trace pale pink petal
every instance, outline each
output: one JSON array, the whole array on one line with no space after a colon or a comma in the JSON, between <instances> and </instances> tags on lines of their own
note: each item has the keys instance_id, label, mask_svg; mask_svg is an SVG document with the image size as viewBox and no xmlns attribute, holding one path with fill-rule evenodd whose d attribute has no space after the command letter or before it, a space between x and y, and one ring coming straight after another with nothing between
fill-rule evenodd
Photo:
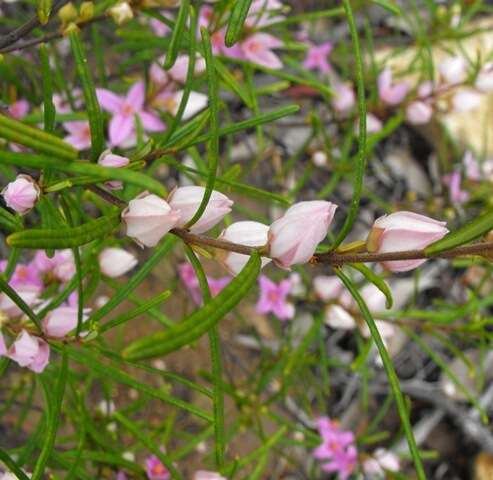
<instances>
[{"instance_id":1,"label":"pale pink petal","mask_svg":"<svg viewBox=\"0 0 493 480\"><path fill-rule=\"evenodd\" d=\"M124 99L109 90L105 89L98 88L96 91L98 101L101 107L105 110L111 113L116 114L120 112L122 108L124 103Z\"/></svg>"}]
</instances>

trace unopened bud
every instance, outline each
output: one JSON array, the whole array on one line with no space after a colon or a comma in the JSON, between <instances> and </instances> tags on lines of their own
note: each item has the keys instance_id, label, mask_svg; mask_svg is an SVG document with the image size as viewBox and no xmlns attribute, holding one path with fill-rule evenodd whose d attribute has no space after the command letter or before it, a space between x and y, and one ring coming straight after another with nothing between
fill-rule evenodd
<instances>
[{"instance_id":1,"label":"unopened bud","mask_svg":"<svg viewBox=\"0 0 493 480\"><path fill-rule=\"evenodd\" d=\"M66 25L76 20L78 16L78 13L76 8L71 1L69 3L65 5L59 10L58 15L63 25Z\"/></svg>"},{"instance_id":2,"label":"unopened bud","mask_svg":"<svg viewBox=\"0 0 493 480\"><path fill-rule=\"evenodd\" d=\"M86 22L92 19L94 15L94 3L91 1L86 1L81 4L79 12L79 20L82 22Z\"/></svg>"},{"instance_id":3,"label":"unopened bud","mask_svg":"<svg viewBox=\"0 0 493 480\"><path fill-rule=\"evenodd\" d=\"M109 9L109 13L117 25L121 25L127 22L133 18L133 12L131 6L126 2L121 2L116 4L116 5Z\"/></svg>"}]
</instances>

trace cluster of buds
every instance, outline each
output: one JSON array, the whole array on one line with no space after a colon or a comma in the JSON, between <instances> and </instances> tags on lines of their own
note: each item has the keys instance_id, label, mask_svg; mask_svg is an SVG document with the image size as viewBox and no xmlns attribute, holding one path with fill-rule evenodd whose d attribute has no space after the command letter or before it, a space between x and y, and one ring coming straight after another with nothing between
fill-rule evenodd
<instances>
[{"instance_id":1,"label":"cluster of buds","mask_svg":"<svg viewBox=\"0 0 493 480\"><path fill-rule=\"evenodd\" d=\"M65 31L70 25L74 25L78 23L83 23L87 22L93 18L94 14L94 3L91 1L85 1L80 4L79 9L71 2L64 5L58 12L58 16L62 23L62 27Z\"/></svg>"}]
</instances>

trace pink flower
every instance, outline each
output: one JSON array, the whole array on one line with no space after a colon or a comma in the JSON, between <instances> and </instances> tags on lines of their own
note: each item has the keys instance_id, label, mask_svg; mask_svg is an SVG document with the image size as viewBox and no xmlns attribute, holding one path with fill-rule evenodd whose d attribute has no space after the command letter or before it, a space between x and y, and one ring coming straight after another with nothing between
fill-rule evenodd
<instances>
[{"instance_id":1,"label":"pink flower","mask_svg":"<svg viewBox=\"0 0 493 480\"><path fill-rule=\"evenodd\" d=\"M145 463L146 473L149 480L167 480L171 478L168 470L155 455L151 455L145 459Z\"/></svg>"},{"instance_id":2,"label":"pink flower","mask_svg":"<svg viewBox=\"0 0 493 480\"><path fill-rule=\"evenodd\" d=\"M8 357L12 360L19 364L19 366L28 368L36 373L41 373L47 365L49 361L50 351L48 344L45 341L38 337L30 335L27 331L23 330L19 335L15 341L10 347L8 351Z\"/></svg>"},{"instance_id":3,"label":"pink flower","mask_svg":"<svg viewBox=\"0 0 493 480\"><path fill-rule=\"evenodd\" d=\"M121 248L109 247L101 251L98 258L101 272L105 275L111 278L116 278L125 274L136 266L138 262L137 258L131 253Z\"/></svg>"},{"instance_id":4,"label":"pink flower","mask_svg":"<svg viewBox=\"0 0 493 480\"><path fill-rule=\"evenodd\" d=\"M98 164L105 167L116 168L122 168L126 166L130 163L130 160L126 157L114 154L109 150L105 150L100 156L98 160ZM111 190L118 190L123 188L122 181L113 180L105 182L105 186Z\"/></svg>"},{"instance_id":5,"label":"pink flower","mask_svg":"<svg viewBox=\"0 0 493 480\"><path fill-rule=\"evenodd\" d=\"M7 350L3 335L2 334L0 331L0 356L4 356L7 354Z\"/></svg>"},{"instance_id":6,"label":"pink flower","mask_svg":"<svg viewBox=\"0 0 493 480\"><path fill-rule=\"evenodd\" d=\"M19 120L26 116L29 111L29 104L27 100L23 99L21 99L9 105L8 110L10 116L17 120Z\"/></svg>"},{"instance_id":7,"label":"pink flower","mask_svg":"<svg viewBox=\"0 0 493 480\"><path fill-rule=\"evenodd\" d=\"M76 305L74 306L67 305L65 306L61 306L49 312L43 322L43 330L46 335L50 337L61 338L66 336L70 332L76 328L78 320L78 309ZM87 320L90 309L84 309L83 321Z\"/></svg>"},{"instance_id":8,"label":"pink flower","mask_svg":"<svg viewBox=\"0 0 493 480\"><path fill-rule=\"evenodd\" d=\"M63 124L64 128L69 132L69 135L64 138L64 140L78 150L88 150L91 146L91 136L89 122L87 121L70 121Z\"/></svg>"},{"instance_id":9,"label":"pink flower","mask_svg":"<svg viewBox=\"0 0 493 480\"><path fill-rule=\"evenodd\" d=\"M171 193L168 199L170 205L173 210L179 213L180 218L176 226L184 227L194 216L201 202L205 192L205 188L200 186L185 186L177 189ZM199 220L195 224L190 227L190 231L197 234L205 232L213 227L223 219L225 215L231 212L232 201L222 193L213 190L206 208Z\"/></svg>"},{"instance_id":10,"label":"pink flower","mask_svg":"<svg viewBox=\"0 0 493 480\"><path fill-rule=\"evenodd\" d=\"M493 91L493 63L486 63L483 67L478 74L476 78L475 85L476 88L485 93L489 93L489 92Z\"/></svg>"},{"instance_id":11,"label":"pink flower","mask_svg":"<svg viewBox=\"0 0 493 480\"><path fill-rule=\"evenodd\" d=\"M460 56L453 57L449 57L440 64L438 68L441 75L444 81L449 84L455 84L460 83L464 81L466 77L466 63L464 58Z\"/></svg>"},{"instance_id":12,"label":"pink flower","mask_svg":"<svg viewBox=\"0 0 493 480\"><path fill-rule=\"evenodd\" d=\"M227 479L216 472L204 471L198 471L196 472L195 472L192 480L227 480Z\"/></svg>"},{"instance_id":13,"label":"pink flower","mask_svg":"<svg viewBox=\"0 0 493 480\"><path fill-rule=\"evenodd\" d=\"M34 286L40 289L43 287L43 282L40 276L40 273L33 261L28 264L17 264L15 268L14 272L8 284L14 288L23 286L28 285ZM7 261L0 261L0 271L4 271L6 267Z\"/></svg>"},{"instance_id":14,"label":"pink flower","mask_svg":"<svg viewBox=\"0 0 493 480\"><path fill-rule=\"evenodd\" d=\"M118 471L117 473L116 480L128 480L128 478L124 471Z\"/></svg>"},{"instance_id":15,"label":"pink flower","mask_svg":"<svg viewBox=\"0 0 493 480\"><path fill-rule=\"evenodd\" d=\"M198 279L191 264L186 262L179 265L178 270L180 279L187 289L193 300L196 305L202 305L202 295ZM221 277L217 279L207 276L207 280L211 295L213 297L220 293L221 290L230 282L231 278L229 277Z\"/></svg>"},{"instance_id":16,"label":"pink flower","mask_svg":"<svg viewBox=\"0 0 493 480\"><path fill-rule=\"evenodd\" d=\"M166 201L154 194L144 192L136 198L130 201L127 208L122 212L122 218L126 225L127 229L126 234L134 239L138 244L153 248L160 241L162 237L178 224L180 217L179 212L174 211Z\"/></svg>"},{"instance_id":17,"label":"pink flower","mask_svg":"<svg viewBox=\"0 0 493 480\"><path fill-rule=\"evenodd\" d=\"M18 175L16 179L8 184L1 192L8 207L20 214L25 214L33 208L37 201L40 195L40 188L31 176L25 175Z\"/></svg>"},{"instance_id":18,"label":"pink flower","mask_svg":"<svg viewBox=\"0 0 493 480\"><path fill-rule=\"evenodd\" d=\"M456 170L450 174L442 176L443 183L448 187L449 191L449 198L451 203L460 205L466 202L469 198L469 193L461 189L461 173Z\"/></svg>"},{"instance_id":19,"label":"pink flower","mask_svg":"<svg viewBox=\"0 0 493 480\"><path fill-rule=\"evenodd\" d=\"M283 47L283 42L271 35L266 33L254 33L241 43L240 46L245 59L263 66L274 69L280 69L283 65L281 59L271 50L273 49Z\"/></svg>"},{"instance_id":20,"label":"pink flower","mask_svg":"<svg viewBox=\"0 0 493 480\"><path fill-rule=\"evenodd\" d=\"M341 295L344 290L344 286L339 278L335 275L331 276L320 275L313 278L313 286L314 290L317 295L322 301L327 302L338 299L337 298Z\"/></svg>"},{"instance_id":21,"label":"pink flower","mask_svg":"<svg viewBox=\"0 0 493 480\"><path fill-rule=\"evenodd\" d=\"M366 119L366 123L367 133L369 134L378 133L383 127L381 120L373 114L372 113L368 113ZM355 122L355 134L359 136L359 122Z\"/></svg>"},{"instance_id":22,"label":"pink flower","mask_svg":"<svg viewBox=\"0 0 493 480\"><path fill-rule=\"evenodd\" d=\"M295 204L287 210L284 216L272 223L269 230L269 247L270 255L279 266L286 268L294 264L300 264L308 262L315 252L317 246L326 236L337 206L330 202L324 201L306 201Z\"/></svg>"},{"instance_id":23,"label":"pink flower","mask_svg":"<svg viewBox=\"0 0 493 480\"><path fill-rule=\"evenodd\" d=\"M432 117L433 113L433 109L428 103L421 101L414 101L409 104L406 109L406 117L408 121L412 124L419 125L428 123Z\"/></svg>"},{"instance_id":24,"label":"pink flower","mask_svg":"<svg viewBox=\"0 0 493 480\"><path fill-rule=\"evenodd\" d=\"M385 68L380 74L378 78L378 90L380 99L385 103L394 106L400 104L406 96L409 90L409 85L405 82L393 83L392 72L389 68Z\"/></svg>"},{"instance_id":25,"label":"pink flower","mask_svg":"<svg viewBox=\"0 0 493 480\"><path fill-rule=\"evenodd\" d=\"M335 110L340 113L345 113L349 111L354 107L356 100L354 90L350 84L336 82L333 87L334 94L331 100L332 105Z\"/></svg>"},{"instance_id":26,"label":"pink flower","mask_svg":"<svg viewBox=\"0 0 493 480\"><path fill-rule=\"evenodd\" d=\"M124 145L131 137L135 135L135 115L139 116L141 122L144 129L151 132L164 131L165 125L157 115L144 109L145 95L145 86L143 81L139 81L132 86L125 97L120 96L106 89L97 89L96 93L100 104L104 109L112 114L109 126L109 136L111 144L114 146Z\"/></svg>"},{"instance_id":27,"label":"pink flower","mask_svg":"<svg viewBox=\"0 0 493 480\"><path fill-rule=\"evenodd\" d=\"M291 289L291 282L288 280L284 280L277 284L264 275L259 276L260 297L256 306L257 313L262 314L272 313L281 320L291 319L294 317L295 309L293 304L286 301L286 299Z\"/></svg>"},{"instance_id":28,"label":"pink flower","mask_svg":"<svg viewBox=\"0 0 493 480\"><path fill-rule=\"evenodd\" d=\"M14 287L11 283L10 285L14 288L16 292L27 305L31 307L35 305L38 301L41 290L39 286L30 284L20 284ZM7 316L13 317L22 315L22 310L4 293L0 293L0 311L3 311Z\"/></svg>"},{"instance_id":29,"label":"pink flower","mask_svg":"<svg viewBox=\"0 0 493 480\"><path fill-rule=\"evenodd\" d=\"M441 222L428 217L411 212L403 211L382 216L375 221L367 239L367 248L369 252L374 253L399 252L401 251L422 249L442 238L448 233L448 229L445 228L446 222ZM381 262L384 267L393 272L405 272L416 268L425 262L424 258L417 260L404 260Z\"/></svg>"},{"instance_id":30,"label":"pink flower","mask_svg":"<svg viewBox=\"0 0 493 480\"><path fill-rule=\"evenodd\" d=\"M40 273L51 273L59 280L63 282L69 281L75 273L75 264L72 251L68 249L55 251L53 258L49 258L44 251L37 251L33 260L33 263Z\"/></svg>"},{"instance_id":31,"label":"pink flower","mask_svg":"<svg viewBox=\"0 0 493 480\"><path fill-rule=\"evenodd\" d=\"M162 37L167 36L171 32L171 28L166 24L160 20L156 19L157 18L152 18L149 23L151 28L156 35ZM173 20L173 16L169 12L161 11L160 14L164 17L168 19Z\"/></svg>"},{"instance_id":32,"label":"pink flower","mask_svg":"<svg viewBox=\"0 0 493 480\"><path fill-rule=\"evenodd\" d=\"M218 239L251 247L264 247L268 242L268 235L269 227L262 223L251 221L240 221L232 224L224 229ZM248 255L238 254L240 253L223 251L219 253L219 259L226 269L233 275L237 275L244 267L249 259ZM271 260L267 258L262 258L262 267L268 264Z\"/></svg>"},{"instance_id":33,"label":"pink flower","mask_svg":"<svg viewBox=\"0 0 493 480\"><path fill-rule=\"evenodd\" d=\"M185 54L178 56L174 64L167 73L172 79L176 81L184 84L186 81L189 63L189 56ZM206 71L206 65L205 60L202 56L198 55L195 62L194 69L194 75L198 75Z\"/></svg>"},{"instance_id":34,"label":"pink flower","mask_svg":"<svg viewBox=\"0 0 493 480\"><path fill-rule=\"evenodd\" d=\"M303 67L309 70L318 70L322 73L327 73L331 71L331 67L327 59L328 55L329 55L333 48L333 44L330 42L326 42L319 45L314 45L310 46L308 50L307 55L303 63Z\"/></svg>"},{"instance_id":35,"label":"pink flower","mask_svg":"<svg viewBox=\"0 0 493 480\"><path fill-rule=\"evenodd\" d=\"M326 417L322 417L317 420L318 431L322 439L322 444L314 450L313 455L316 459L329 461L326 463L322 464L322 471L333 473L338 473L339 479L346 480L353 472L355 468L357 460L357 450L354 444L354 436L352 432L348 431L342 431L335 422Z\"/></svg>"}]
</instances>

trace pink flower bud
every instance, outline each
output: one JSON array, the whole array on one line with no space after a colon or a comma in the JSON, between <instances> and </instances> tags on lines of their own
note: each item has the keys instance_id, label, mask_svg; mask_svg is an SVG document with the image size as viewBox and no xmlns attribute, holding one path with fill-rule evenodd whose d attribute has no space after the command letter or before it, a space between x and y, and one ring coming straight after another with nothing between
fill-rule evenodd
<instances>
[{"instance_id":1,"label":"pink flower bud","mask_svg":"<svg viewBox=\"0 0 493 480\"><path fill-rule=\"evenodd\" d=\"M168 470L155 455L151 455L146 458L145 462L146 468L146 473L149 480L167 480L170 478L170 474Z\"/></svg>"},{"instance_id":2,"label":"pink flower bud","mask_svg":"<svg viewBox=\"0 0 493 480\"><path fill-rule=\"evenodd\" d=\"M76 328L78 319L78 308L75 306L61 306L49 312L43 322L43 330L47 336L51 337L60 338L65 337L70 332ZM89 309L84 309L83 321L85 321L89 312Z\"/></svg>"},{"instance_id":3,"label":"pink flower bud","mask_svg":"<svg viewBox=\"0 0 493 480\"><path fill-rule=\"evenodd\" d=\"M21 214L25 214L35 206L40 194L40 189L34 180L29 175L18 175L15 181L9 183L1 192L8 207Z\"/></svg>"},{"instance_id":4,"label":"pink flower bud","mask_svg":"<svg viewBox=\"0 0 493 480\"><path fill-rule=\"evenodd\" d=\"M429 122L433 114L433 110L430 105L422 101L414 101L407 106L406 111L406 117L408 121L412 124L418 125L425 124Z\"/></svg>"},{"instance_id":5,"label":"pink flower bud","mask_svg":"<svg viewBox=\"0 0 493 480\"><path fill-rule=\"evenodd\" d=\"M407 94L409 90L409 85L404 82L397 83L393 83L392 74L391 70L389 68L385 68L380 74L378 78L378 88L379 96L381 100L389 105L398 105L403 101Z\"/></svg>"},{"instance_id":6,"label":"pink flower bud","mask_svg":"<svg viewBox=\"0 0 493 480\"><path fill-rule=\"evenodd\" d=\"M49 360L50 352L49 346L45 341L38 337L30 335L27 331L23 330L8 350L8 357L17 363L22 367L26 367L37 373L41 373L47 365Z\"/></svg>"},{"instance_id":7,"label":"pink flower bud","mask_svg":"<svg viewBox=\"0 0 493 480\"><path fill-rule=\"evenodd\" d=\"M289 208L284 215L270 226L269 233L269 241L270 255L279 266L286 268L294 264L300 264L308 262L315 252L317 246L326 236L337 206L330 202L324 201L305 201L296 204Z\"/></svg>"},{"instance_id":8,"label":"pink flower bud","mask_svg":"<svg viewBox=\"0 0 493 480\"><path fill-rule=\"evenodd\" d=\"M328 305L325 311L325 318L324 323L329 326L335 329L346 330L353 330L356 326L356 322L352 315L346 310L341 306L336 304Z\"/></svg>"},{"instance_id":9,"label":"pink flower bud","mask_svg":"<svg viewBox=\"0 0 493 480\"><path fill-rule=\"evenodd\" d=\"M462 89L455 94L452 99L452 103L453 111L461 113L462 112L466 112L473 109L478 107L481 104L482 96L480 93L472 89Z\"/></svg>"},{"instance_id":10,"label":"pink flower bud","mask_svg":"<svg viewBox=\"0 0 493 480\"><path fill-rule=\"evenodd\" d=\"M196 471L193 477L193 480L227 480L227 479L216 472L204 471Z\"/></svg>"},{"instance_id":11,"label":"pink flower bud","mask_svg":"<svg viewBox=\"0 0 493 480\"><path fill-rule=\"evenodd\" d=\"M100 156L98 160L98 164L105 167L116 168L122 168L126 166L130 163L129 159L125 157L111 153L111 150L105 150ZM106 187L112 190L117 190L122 189L123 185L121 181L116 180L113 180L105 182Z\"/></svg>"},{"instance_id":12,"label":"pink flower bud","mask_svg":"<svg viewBox=\"0 0 493 480\"><path fill-rule=\"evenodd\" d=\"M177 189L171 193L168 200L171 208L180 214L180 218L178 224L179 227L184 227L192 219L198 208L202 200L205 191L205 187L195 186L185 186ZM206 208L201 217L190 229L191 232L199 234L209 230L222 220L224 216L230 212L233 201L220 192L213 191Z\"/></svg>"},{"instance_id":13,"label":"pink flower bud","mask_svg":"<svg viewBox=\"0 0 493 480\"><path fill-rule=\"evenodd\" d=\"M269 227L261 223L252 221L241 221L232 224L223 231L218 239L253 247L262 247L266 245L268 241L268 235ZM237 275L243 268L246 264L249 258L247 255L231 252L222 251L219 258L226 269L233 275ZM262 267L268 264L271 260L267 258L262 258Z\"/></svg>"},{"instance_id":14,"label":"pink flower bud","mask_svg":"<svg viewBox=\"0 0 493 480\"><path fill-rule=\"evenodd\" d=\"M347 112L353 108L356 102L354 90L353 90L352 86L344 83L337 83L333 86L334 94L332 100L332 105L335 110L340 113L344 113Z\"/></svg>"},{"instance_id":15,"label":"pink flower bud","mask_svg":"<svg viewBox=\"0 0 493 480\"><path fill-rule=\"evenodd\" d=\"M459 56L454 57L450 57L444 60L439 66L439 71L445 82L449 84L455 84L460 83L464 81L466 77L466 63L463 57Z\"/></svg>"},{"instance_id":16,"label":"pink flower bud","mask_svg":"<svg viewBox=\"0 0 493 480\"><path fill-rule=\"evenodd\" d=\"M417 90L417 94L419 98L424 99L431 96L432 95L435 88L435 87L432 81L425 81L419 85Z\"/></svg>"},{"instance_id":17,"label":"pink flower bud","mask_svg":"<svg viewBox=\"0 0 493 480\"><path fill-rule=\"evenodd\" d=\"M428 217L411 212L403 211L380 217L375 222L368 236L367 243L367 248L369 252L375 253L398 252L402 251L422 249L444 237L449 231L445 228L446 222L441 222ZM389 270L395 272L403 272L411 270L424 263L424 259L417 260L400 260L396 261L382 262L382 265Z\"/></svg>"},{"instance_id":18,"label":"pink flower bud","mask_svg":"<svg viewBox=\"0 0 493 480\"><path fill-rule=\"evenodd\" d=\"M322 301L327 302L338 299L344 290L344 286L341 281L336 275L331 276L319 275L313 279L313 286L314 290L317 295Z\"/></svg>"},{"instance_id":19,"label":"pink flower bud","mask_svg":"<svg viewBox=\"0 0 493 480\"><path fill-rule=\"evenodd\" d=\"M136 198L130 201L128 207L122 212L122 218L126 225L127 229L126 234L142 246L153 247L160 241L163 236L176 226L180 218L179 212L173 210L166 201L154 194L145 192Z\"/></svg>"},{"instance_id":20,"label":"pink flower bud","mask_svg":"<svg viewBox=\"0 0 493 480\"><path fill-rule=\"evenodd\" d=\"M99 265L102 273L111 278L116 278L123 275L135 267L138 262L137 258L131 253L123 249L110 247L112 248L104 248L99 255Z\"/></svg>"}]
</instances>

